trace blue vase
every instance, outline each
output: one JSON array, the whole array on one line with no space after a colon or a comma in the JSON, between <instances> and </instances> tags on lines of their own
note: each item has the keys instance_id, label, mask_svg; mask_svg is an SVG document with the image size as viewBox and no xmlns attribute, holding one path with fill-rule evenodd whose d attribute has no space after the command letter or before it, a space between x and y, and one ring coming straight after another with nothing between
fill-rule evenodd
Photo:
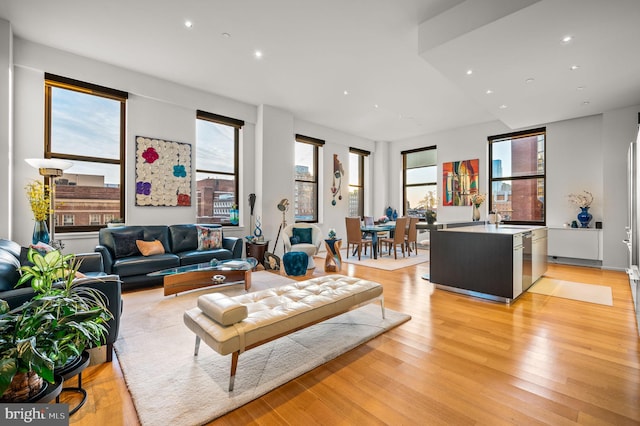
<instances>
[{"instance_id":1,"label":"blue vase","mask_svg":"<svg viewBox=\"0 0 640 426\"><path fill-rule=\"evenodd\" d=\"M232 209L234 208L230 209L230 223L233 225L238 225L239 223L239 210L237 209Z\"/></svg>"},{"instance_id":2,"label":"blue vase","mask_svg":"<svg viewBox=\"0 0 640 426\"><path fill-rule=\"evenodd\" d=\"M34 228L32 236L32 244L38 244L38 242L42 242L49 245L50 240L50 236L47 225L46 221L35 221Z\"/></svg>"},{"instance_id":3,"label":"blue vase","mask_svg":"<svg viewBox=\"0 0 640 426\"><path fill-rule=\"evenodd\" d=\"M386 210L386 212L385 212L388 219L388 220L392 220L393 209L389 206Z\"/></svg>"},{"instance_id":4,"label":"blue vase","mask_svg":"<svg viewBox=\"0 0 640 426\"><path fill-rule=\"evenodd\" d=\"M398 215L397 210L395 210L393 211L393 215L392 217L394 221L398 218Z\"/></svg>"},{"instance_id":5,"label":"blue vase","mask_svg":"<svg viewBox=\"0 0 640 426\"><path fill-rule=\"evenodd\" d=\"M587 228L593 216L589 213L589 207L581 207L581 211L577 216L577 218L580 223L582 228Z\"/></svg>"}]
</instances>

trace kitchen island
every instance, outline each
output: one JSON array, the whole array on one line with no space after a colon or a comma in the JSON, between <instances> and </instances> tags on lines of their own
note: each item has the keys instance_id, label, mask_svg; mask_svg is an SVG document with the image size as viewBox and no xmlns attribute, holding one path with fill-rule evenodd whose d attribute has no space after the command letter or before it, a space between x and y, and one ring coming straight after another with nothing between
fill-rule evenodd
<instances>
[{"instance_id":1,"label":"kitchen island","mask_svg":"<svg viewBox=\"0 0 640 426\"><path fill-rule=\"evenodd\" d=\"M543 226L515 225L501 225L488 224L484 225L441 229L430 234L430 280L437 288L509 303L516 299L545 273L547 266L547 228Z\"/></svg>"}]
</instances>

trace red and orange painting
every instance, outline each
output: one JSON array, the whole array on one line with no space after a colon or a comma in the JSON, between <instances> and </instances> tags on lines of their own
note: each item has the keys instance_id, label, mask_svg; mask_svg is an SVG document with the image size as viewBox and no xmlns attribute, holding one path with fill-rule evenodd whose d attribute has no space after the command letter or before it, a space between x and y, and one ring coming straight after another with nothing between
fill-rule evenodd
<instances>
[{"instance_id":1,"label":"red and orange painting","mask_svg":"<svg viewBox=\"0 0 640 426\"><path fill-rule=\"evenodd\" d=\"M478 192L479 182L479 159L443 163L443 206L466 206L471 205L471 195Z\"/></svg>"}]
</instances>

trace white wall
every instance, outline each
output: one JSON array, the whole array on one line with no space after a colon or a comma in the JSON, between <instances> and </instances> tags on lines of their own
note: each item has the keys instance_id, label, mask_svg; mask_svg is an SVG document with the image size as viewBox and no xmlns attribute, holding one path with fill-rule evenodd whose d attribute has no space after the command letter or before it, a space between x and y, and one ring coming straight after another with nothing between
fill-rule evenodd
<instances>
[{"instance_id":1,"label":"white wall","mask_svg":"<svg viewBox=\"0 0 640 426\"><path fill-rule=\"evenodd\" d=\"M342 222L346 208L348 188L343 189L343 202L333 209L327 210L329 183L332 153L336 151L348 170L348 146L371 150L376 146L373 142L315 124L297 120L291 112L268 106L258 107L145 75L16 38L13 43L15 54L15 80L12 87L16 95L13 103L14 149L11 165L14 169L13 184L0 187L0 197L16 219L12 225L0 226L0 237L14 239L25 246L30 242L33 225L32 216L22 188L31 179L40 179L38 173L24 162L25 158L41 156L43 152L44 118L44 73L48 72L128 92L126 147L126 220L128 224L165 224L194 222L196 207L159 207L135 206L134 186L127 183L135 182L135 136L147 136L192 144L195 157L195 113L199 109L246 121L241 136L240 159L240 188L238 197L242 212L240 227L225 228L225 234L242 237L249 234L250 222L248 195L255 192L257 196L255 214L261 216L264 236L274 242L282 217L275 205L283 198L293 199L293 144L295 132L327 140L320 160L323 179L320 185L320 226L327 220L331 223L324 232ZM62 241L69 252L92 251L97 242L97 232L77 234L56 234L56 238ZM10 31L3 33L4 26L0 25L0 60L9 60L10 54L3 50L2 42L6 41L10 47ZM293 210L290 211L286 221L293 224ZM10 99L0 89L0 99ZM0 144L9 145L8 141L0 140ZM9 121L9 113L1 116ZM348 186L348 176L344 184Z\"/></svg>"},{"instance_id":2,"label":"white wall","mask_svg":"<svg viewBox=\"0 0 640 426\"><path fill-rule=\"evenodd\" d=\"M12 160L13 145L12 132L12 122L11 105L13 101L12 96L13 83L12 78L13 59L12 54L12 43L13 39L10 22L0 19L0 136L0 152L5 152L9 154L5 156L0 156L0 188L5 188L11 193L13 186L12 171L13 173ZM10 203L0 203L0 235L7 235L7 238L11 238L12 211Z\"/></svg>"},{"instance_id":3,"label":"white wall","mask_svg":"<svg viewBox=\"0 0 640 426\"><path fill-rule=\"evenodd\" d=\"M640 107L631 107L598 115L540 125L535 127L546 127L547 132L546 145L547 161L546 168L547 226L558 226L576 219L578 210L568 202L568 194L588 189L594 196L594 202L590 211L594 216L591 226L597 221L603 221L603 268L622 270L626 265L626 253L621 241L624 237L627 204L626 189L626 152L629 142L634 139L637 131L637 115ZM487 137L515 131L498 122L491 122L405 140L390 145L391 207L401 206L401 168L400 151L436 145L438 150L438 195L442 201L442 162L480 158L480 192L488 192L488 146ZM440 206L438 210L438 221L443 222L467 221L471 219L471 206L445 207ZM481 207L481 216L483 220L487 217L488 202Z\"/></svg>"},{"instance_id":4,"label":"white wall","mask_svg":"<svg viewBox=\"0 0 640 426\"><path fill-rule=\"evenodd\" d=\"M402 166L400 153L406 150L437 145L437 156L438 170L437 175L439 204L437 221L442 222L451 222L470 221L472 217L472 206L442 206L442 163L462 160L479 159L480 178L479 191L488 193L488 171L487 167L488 153L487 137L493 135L509 132L508 128L500 122L492 122L479 125L460 128L449 131L426 135L391 144L389 157L393 160L389 168L393 180L390 184L390 205L401 213L402 199ZM481 219L485 220L487 216L487 202L481 206Z\"/></svg>"},{"instance_id":5,"label":"white wall","mask_svg":"<svg viewBox=\"0 0 640 426\"><path fill-rule=\"evenodd\" d=\"M638 114L640 110L640 105L607 112L603 114L602 127L602 149L601 153L603 168L603 189L604 193L602 210L603 214L603 265L608 268L617 269L627 267L628 251L626 245L622 244L622 240L626 238L626 232L624 228L627 224L628 195L627 176L627 152L630 143L636 140L638 129Z\"/></svg>"}]
</instances>

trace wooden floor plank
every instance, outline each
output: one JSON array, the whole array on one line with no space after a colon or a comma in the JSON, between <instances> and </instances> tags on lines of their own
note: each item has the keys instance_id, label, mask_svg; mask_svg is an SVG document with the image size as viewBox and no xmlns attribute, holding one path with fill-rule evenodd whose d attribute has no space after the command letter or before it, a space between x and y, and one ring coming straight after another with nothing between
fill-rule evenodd
<instances>
[{"instance_id":1,"label":"wooden floor plank","mask_svg":"<svg viewBox=\"0 0 640 426\"><path fill-rule=\"evenodd\" d=\"M598 305L543 295L527 293L510 306L439 290L420 276L428 272L428 264L422 264L395 271L386 271L345 263L342 273L380 282L384 285L385 306L412 315L412 320L210 423L218 425L254 424L260 425L333 424L555 424L609 424L613 425L640 424L640 347L627 275L621 272L555 264L550 265L546 276L561 280L608 286L612 288L613 306ZM87 404L70 419L72 425L138 425L137 416L116 357L113 363L88 367L82 377L89 396ZM313 276L324 275L323 271L315 270Z\"/></svg>"}]
</instances>

